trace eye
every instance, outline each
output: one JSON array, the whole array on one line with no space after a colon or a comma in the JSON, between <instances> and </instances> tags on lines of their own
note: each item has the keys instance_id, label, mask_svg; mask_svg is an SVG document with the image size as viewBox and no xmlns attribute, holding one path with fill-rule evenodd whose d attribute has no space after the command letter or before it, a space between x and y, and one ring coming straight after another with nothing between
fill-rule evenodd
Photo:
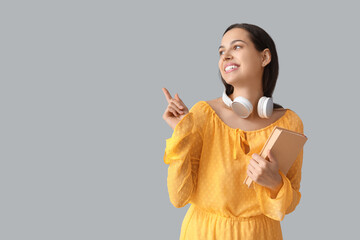
<instances>
[{"instance_id":1,"label":"eye","mask_svg":"<svg viewBox=\"0 0 360 240\"><path fill-rule=\"evenodd\" d=\"M235 45L234 48L234 49L241 48L243 47L239 45ZM221 56L222 55L224 51L219 51L219 55Z\"/></svg>"}]
</instances>

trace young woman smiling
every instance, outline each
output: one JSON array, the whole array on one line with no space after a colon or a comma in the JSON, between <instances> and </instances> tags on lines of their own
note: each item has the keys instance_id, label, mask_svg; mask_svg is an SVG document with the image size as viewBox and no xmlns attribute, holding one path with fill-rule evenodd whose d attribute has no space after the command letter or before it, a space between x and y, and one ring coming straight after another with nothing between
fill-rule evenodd
<instances>
[{"instance_id":1,"label":"young woman smiling","mask_svg":"<svg viewBox=\"0 0 360 240\"><path fill-rule=\"evenodd\" d=\"M272 96L276 83L279 69L276 48L272 39L264 30L255 25L243 23L230 25L224 32L219 50L219 70L221 79L225 87L222 97L207 101L199 101L189 110L177 94L173 99L167 89L162 89L168 102L163 118L174 130L171 138L166 139L166 147L164 155L164 162L169 165L167 182L170 200L175 207L179 208L191 203L181 226L180 240L217 239L225 240L244 239L267 239L276 240L283 239L280 222L285 215L295 210L301 199L300 187L303 149L299 154L295 162L286 175L280 171L276 159L269 153L269 161L258 155L275 126L280 126L303 134L303 123L299 116L293 111L272 102ZM243 182L247 175L253 180L253 187L249 188Z\"/></svg>"}]
</instances>

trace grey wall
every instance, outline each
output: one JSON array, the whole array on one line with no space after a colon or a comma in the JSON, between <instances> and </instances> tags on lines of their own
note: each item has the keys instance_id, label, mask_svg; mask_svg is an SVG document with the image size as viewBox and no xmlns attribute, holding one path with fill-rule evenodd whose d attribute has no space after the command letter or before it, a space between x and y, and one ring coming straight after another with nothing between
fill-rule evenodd
<instances>
[{"instance_id":1,"label":"grey wall","mask_svg":"<svg viewBox=\"0 0 360 240\"><path fill-rule=\"evenodd\" d=\"M218 76L218 48L223 31L233 23L247 22L261 26L273 37L279 53L280 73L273 100L295 111L303 120L305 133L309 139L304 149L303 176L301 186L302 199L299 206L281 222L285 239L337 239L357 236L357 216L359 212L358 175L360 164L356 153L359 132L358 93L359 33L357 24L360 20L355 1L299 1L295 2L283 1L227 1L212 3L204 1L95 1L1 1L0 6L0 64L1 143L0 160L0 239L178 239L182 220L189 206L177 210L169 201L166 182L167 166L163 161L165 139L171 136L172 130L162 118L167 104L161 88L166 87L174 97L177 92L189 108L198 101L214 99L222 95L223 86Z\"/></svg>"}]
</instances>

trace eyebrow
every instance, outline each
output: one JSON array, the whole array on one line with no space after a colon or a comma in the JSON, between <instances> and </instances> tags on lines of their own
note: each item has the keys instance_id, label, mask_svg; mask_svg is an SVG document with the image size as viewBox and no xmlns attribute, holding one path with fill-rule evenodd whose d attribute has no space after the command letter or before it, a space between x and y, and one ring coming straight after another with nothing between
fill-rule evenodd
<instances>
[{"instance_id":1,"label":"eyebrow","mask_svg":"<svg viewBox=\"0 0 360 240\"><path fill-rule=\"evenodd\" d=\"M231 45L236 42L238 41L245 42L243 43L247 44L245 41L241 40L234 40L229 44ZM223 48L225 47L222 45L221 46L220 45L218 49Z\"/></svg>"}]
</instances>

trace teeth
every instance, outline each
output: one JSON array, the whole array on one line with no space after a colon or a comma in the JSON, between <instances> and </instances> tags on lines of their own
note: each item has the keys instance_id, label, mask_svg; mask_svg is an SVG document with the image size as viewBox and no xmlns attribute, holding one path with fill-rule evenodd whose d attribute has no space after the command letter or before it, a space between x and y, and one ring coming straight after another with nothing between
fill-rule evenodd
<instances>
[{"instance_id":1,"label":"teeth","mask_svg":"<svg viewBox=\"0 0 360 240\"><path fill-rule=\"evenodd\" d=\"M225 69L226 72L232 69L238 68L238 67L234 65L229 65L231 66L227 66Z\"/></svg>"}]
</instances>

